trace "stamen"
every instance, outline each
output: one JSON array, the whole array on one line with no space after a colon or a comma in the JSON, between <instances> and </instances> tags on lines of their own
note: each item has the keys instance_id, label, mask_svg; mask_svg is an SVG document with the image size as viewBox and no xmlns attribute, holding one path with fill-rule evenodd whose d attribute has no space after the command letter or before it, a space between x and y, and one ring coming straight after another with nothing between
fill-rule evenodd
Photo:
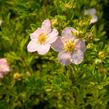
<instances>
[{"instance_id":1,"label":"stamen","mask_svg":"<svg viewBox=\"0 0 109 109\"><path fill-rule=\"evenodd\" d=\"M43 33L41 33L38 38L38 39L41 45L42 44L46 41L47 36Z\"/></svg>"},{"instance_id":2,"label":"stamen","mask_svg":"<svg viewBox=\"0 0 109 109\"><path fill-rule=\"evenodd\" d=\"M74 49L75 45L73 41L71 40L70 40L66 42L64 46L64 50L68 52L72 52Z\"/></svg>"}]
</instances>

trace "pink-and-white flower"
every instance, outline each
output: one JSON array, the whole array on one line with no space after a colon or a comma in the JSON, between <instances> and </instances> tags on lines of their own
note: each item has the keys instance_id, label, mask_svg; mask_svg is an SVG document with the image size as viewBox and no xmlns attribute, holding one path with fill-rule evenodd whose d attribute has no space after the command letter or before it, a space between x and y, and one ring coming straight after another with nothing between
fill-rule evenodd
<instances>
[{"instance_id":1,"label":"pink-and-white flower","mask_svg":"<svg viewBox=\"0 0 109 109\"><path fill-rule=\"evenodd\" d=\"M0 61L0 78L3 78L5 74L7 74L10 70L9 66L6 59L5 58L1 58Z\"/></svg>"},{"instance_id":2,"label":"pink-and-white flower","mask_svg":"<svg viewBox=\"0 0 109 109\"><path fill-rule=\"evenodd\" d=\"M56 29L52 29L51 26L50 20L49 19L45 19L47 20L44 20L41 27L36 30L36 31L31 34L30 33L30 38L31 40L27 46L27 50L30 52L36 52L36 51L41 55L42 55L46 54L49 50L51 46L51 44L55 41L56 41L58 35L58 31Z\"/></svg>"},{"instance_id":3,"label":"pink-and-white flower","mask_svg":"<svg viewBox=\"0 0 109 109\"><path fill-rule=\"evenodd\" d=\"M78 31L71 27L66 27L62 32L62 37L58 37L58 39L52 44L52 48L56 51L60 53L58 55L58 59L63 65L67 65L72 63L77 64L79 64L83 61L85 48L85 41L82 39L77 39L74 33L78 33Z\"/></svg>"},{"instance_id":4,"label":"pink-and-white flower","mask_svg":"<svg viewBox=\"0 0 109 109\"><path fill-rule=\"evenodd\" d=\"M96 23L98 20L98 18L96 14L96 9L94 8L90 8L92 9L88 9L84 11L85 16L86 15L90 15L92 17L90 21L90 24Z\"/></svg>"}]
</instances>

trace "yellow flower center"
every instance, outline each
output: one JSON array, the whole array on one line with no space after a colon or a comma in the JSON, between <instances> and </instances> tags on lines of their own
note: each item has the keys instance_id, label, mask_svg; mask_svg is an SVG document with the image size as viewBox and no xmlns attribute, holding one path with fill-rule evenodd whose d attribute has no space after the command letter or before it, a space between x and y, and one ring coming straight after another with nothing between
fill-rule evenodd
<instances>
[{"instance_id":1,"label":"yellow flower center","mask_svg":"<svg viewBox=\"0 0 109 109\"><path fill-rule=\"evenodd\" d=\"M38 39L41 45L42 44L46 41L47 36L43 33L41 33L38 38Z\"/></svg>"},{"instance_id":2,"label":"yellow flower center","mask_svg":"<svg viewBox=\"0 0 109 109\"><path fill-rule=\"evenodd\" d=\"M74 42L71 40L70 40L66 42L64 46L64 50L68 52L72 52L74 50L75 46Z\"/></svg>"}]
</instances>

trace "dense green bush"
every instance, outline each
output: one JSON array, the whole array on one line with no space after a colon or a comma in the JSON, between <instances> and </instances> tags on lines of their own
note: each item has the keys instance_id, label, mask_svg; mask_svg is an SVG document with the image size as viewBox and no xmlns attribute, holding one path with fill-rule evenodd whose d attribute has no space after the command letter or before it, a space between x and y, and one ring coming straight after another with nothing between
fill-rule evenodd
<instances>
[{"instance_id":1,"label":"dense green bush","mask_svg":"<svg viewBox=\"0 0 109 109\"><path fill-rule=\"evenodd\" d=\"M102 10L108 10L108 0L55 0L0 0L0 20L3 21L0 27L0 57L8 60L11 70L4 78L0 80L0 109L109 109L109 78L108 74L109 70L109 44L108 39L109 37L107 33L105 33L109 31L107 23L107 16L108 12ZM41 24L47 17L51 20L52 26L58 29L60 35L64 28L69 26L73 27L79 31L81 38L85 39L86 44L86 48L84 60L81 64L77 65L72 64L67 66L64 66L59 63L56 58L58 54L51 49L49 53L45 55L41 56L36 53L29 53L27 50L27 45L30 39L29 35L38 28ZM84 16L84 11L90 8L95 8L97 11L98 21L94 24L89 25L90 16Z\"/></svg>"}]
</instances>

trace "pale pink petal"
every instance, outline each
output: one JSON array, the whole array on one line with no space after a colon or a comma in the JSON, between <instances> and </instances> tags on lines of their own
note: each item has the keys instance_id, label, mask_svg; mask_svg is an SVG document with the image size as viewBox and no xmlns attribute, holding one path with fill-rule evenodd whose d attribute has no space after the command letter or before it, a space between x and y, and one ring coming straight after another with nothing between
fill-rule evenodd
<instances>
[{"instance_id":1,"label":"pale pink petal","mask_svg":"<svg viewBox=\"0 0 109 109\"><path fill-rule=\"evenodd\" d=\"M55 51L60 52L63 50L64 46L63 42L62 42L61 38L57 38L57 39L54 43L53 42L51 46Z\"/></svg>"},{"instance_id":2,"label":"pale pink petal","mask_svg":"<svg viewBox=\"0 0 109 109\"><path fill-rule=\"evenodd\" d=\"M66 65L71 64L71 53L65 52L60 52L58 55L58 59L61 64Z\"/></svg>"},{"instance_id":3,"label":"pale pink petal","mask_svg":"<svg viewBox=\"0 0 109 109\"><path fill-rule=\"evenodd\" d=\"M4 58L0 58L0 65L7 63L7 60Z\"/></svg>"},{"instance_id":4,"label":"pale pink petal","mask_svg":"<svg viewBox=\"0 0 109 109\"><path fill-rule=\"evenodd\" d=\"M62 32L62 37L63 37L67 40L71 39L75 39L75 35L73 35L73 31L74 32L78 31L71 27L66 27Z\"/></svg>"},{"instance_id":5,"label":"pale pink petal","mask_svg":"<svg viewBox=\"0 0 109 109\"><path fill-rule=\"evenodd\" d=\"M37 40L31 40L27 46L27 50L30 52L34 52L38 50L37 49L41 46L40 45Z\"/></svg>"},{"instance_id":6,"label":"pale pink petal","mask_svg":"<svg viewBox=\"0 0 109 109\"><path fill-rule=\"evenodd\" d=\"M45 44L43 45L44 44L40 45L40 46L37 51L40 55L44 55L45 54L49 51L50 47L50 44Z\"/></svg>"},{"instance_id":7,"label":"pale pink petal","mask_svg":"<svg viewBox=\"0 0 109 109\"><path fill-rule=\"evenodd\" d=\"M3 21L4 20L0 20L0 27L2 25Z\"/></svg>"},{"instance_id":8,"label":"pale pink petal","mask_svg":"<svg viewBox=\"0 0 109 109\"><path fill-rule=\"evenodd\" d=\"M0 65L0 71L1 69L4 74L5 74L10 71L10 69L7 63L3 64L5 65Z\"/></svg>"},{"instance_id":9,"label":"pale pink petal","mask_svg":"<svg viewBox=\"0 0 109 109\"><path fill-rule=\"evenodd\" d=\"M56 41L58 35L58 31L55 29L54 28L52 32L48 34L47 43L52 43Z\"/></svg>"},{"instance_id":10,"label":"pale pink petal","mask_svg":"<svg viewBox=\"0 0 109 109\"><path fill-rule=\"evenodd\" d=\"M71 58L72 63L76 64L80 64L83 60L84 56L83 52L79 50L77 50L73 52Z\"/></svg>"},{"instance_id":11,"label":"pale pink petal","mask_svg":"<svg viewBox=\"0 0 109 109\"><path fill-rule=\"evenodd\" d=\"M92 16L96 14L96 9L94 8L90 8L92 9L85 10L84 13L86 15L91 15Z\"/></svg>"},{"instance_id":12,"label":"pale pink petal","mask_svg":"<svg viewBox=\"0 0 109 109\"><path fill-rule=\"evenodd\" d=\"M4 77L2 76L6 74L10 71L10 70L7 60L5 58L1 58L0 61L0 78Z\"/></svg>"},{"instance_id":13,"label":"pale pink petal","mask_svg":"<svg viewBox=\"0 0 109 109\"><path fill-rule=\"evenodd\" d=\"M75 42L75 48L76 50L80 50L84 52L86 49L85 45L85 41L81 39L76 39Z\"/></svg>"},{"instance_id":14,"label":"pale pink petal","mask_svg":"<svg viewBox=\"0 0 109 109\"><path fill-rule=\"evenodd\" d=\"M37 39L40 34L44 33L43 29L39 28L37 30L30 34L30 38L33 39Z\"/></svg>"},{"instance_id":15,"label":"pale pink petal","mask_svg":"<svg viewBox=\"0 0 109 109\"><path fill-rule=\"evenodd\" d=\"M95 15L93 16L92 17L92 18L90 22L90 24L96 23L98 21L98 17Z\"/></svg>"},{"instance_id":16,"label":"pale pink petal","mask_svg":"<svg viewBox=\"0 0 109 109\"><path fill-rule=\"evenodd\" d=\"M51 23L49 19L45 19L47 20L44 20L41 27L47 35L49 33L51 32Z\"/></svg>"}]
</instances>

